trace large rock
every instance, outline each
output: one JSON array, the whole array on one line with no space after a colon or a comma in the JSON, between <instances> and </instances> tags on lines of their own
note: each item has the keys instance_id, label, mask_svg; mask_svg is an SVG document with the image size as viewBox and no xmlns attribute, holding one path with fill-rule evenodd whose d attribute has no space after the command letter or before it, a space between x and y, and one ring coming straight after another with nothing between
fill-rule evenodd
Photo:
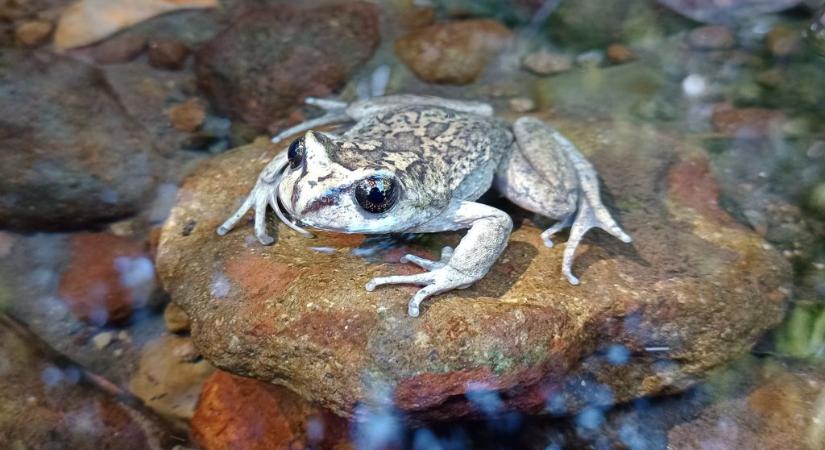
<instances>
[{"instance_id":1,"label":"large rock","mask_svg":"<svg viewBox=\"0 0 825 450\"><path fill-rule=\"evenodd\" d=\"M0 227L20 228L29 231L36 229L59 230L83 227L124 217L137 212L147 199L155 183L156 152L140 125L128 116L97 69L68 58L44 54L9 50L0 54L0 176Z\"/></svg>"},{"instance_id":2,"label":"large rock","mask_svg":"<svg viewBox=\"0 0 825 450\"><path fill-rule=\"evenodd\" d=\"M216 237L215 228L237 207L276 148L261 141L208 161L185 183L161 237L157 260L159 273L172 298L191 317L193 341L207 359L226 370L285 385L341 415L352 415L356 403L375 404L389 391L396 409L420 419L443 419L482 413L477 402L479 390L500 393L500 407L536 413L549 405L554 413L573 412L589 402L619 402L643 395L677 392L747 349L781 318L789 274L789 265L754 233L736 222L717 205L718 190L703 152L648 128L596 120L554 120L555 124L590 157L603 179L613 211L635 240L630 246L595 231L584 240L574 269L584 282L573 287L559 274L563 247L545 249L539 236L541 230L527 220L513 232L510 244L490 273L473 287L440 295L426 302L420 318L407 317L406 304L417 287L403 285L365 292L364 284L374 275L414 273L419 269L397 261L407 251L435 257L433 249L460 239L456 233L434 234L420 241L368 239L358 235L323 234L310 241L279 225L279 241L272 247L259 246L246 222L226 237Z\"/></svg>"},{"instance_id":3,"label":"large rock","mask_svg":"<svg viewBox=\"0 0 825 450\"><path fill-rule=\"evenodd\" d=\"M299 106L306 96L325 96L343 85L352 72L368 60L377 46L379 38L376 6L363 2L349 2L345 4L308 10L300 10L282 7L251 12L237 19L233 25L201 48L196 57L196 69L201 86L209 93L218 108L234 117L258 128L274 131L283 124L283 119Z\"/></svg>"}]
</instances>

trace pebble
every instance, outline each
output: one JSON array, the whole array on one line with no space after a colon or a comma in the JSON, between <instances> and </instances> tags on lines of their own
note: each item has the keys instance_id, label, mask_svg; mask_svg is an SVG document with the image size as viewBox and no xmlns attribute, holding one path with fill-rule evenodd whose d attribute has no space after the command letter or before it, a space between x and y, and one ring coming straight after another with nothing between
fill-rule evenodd
<instances>
[{"instance_id":1,"label":"pebble","mask_svg":"<svg viewBox=\"0 0 825 450\"><path fill-rule=\"evenodd\" d=\"M623 45L619 44L612 44L607 48L606 53L607 57L610 62L616 64L620 64L628 62L637 58L633 51L629 48Z\"/></svg>"},{"instance_id":2,"label":"pebble","mask_svg":"<svg viewBox=\"0 0 825 450\"><path fill-rule=\"evenodd\" d=\"M688 35L688 42L691 47L698 50L713 50L728 49L733 47L735 43L734 38L731 32L727 27L719 25L710 25L693 29Z\"/></svg>"},{"instance_id":3,"label":"pebble","mask_svg":"<svg viewBox=\"0 0 825 450\"><path fill-rule=\"evenodd\" d=\"M517 97L509 100L509 106L512 111L518 113L524 113L532 111L536 109L536 105L535 101L530 98L526 97Z\"/></svg>"},{"instance_id":4,"label":"pebble","mask_svg":"<svg viewBox=\"0 0 825 450\"><path fill-rule=\"evenodd\" d=\"M529 53L522 58L522 67L535 74L542 76L556 74L570 70L573 66L573 58L569 55L561 53L553 52L546 50L540 50L535 52Z\"/></svg>"},{"instance_id":5,"label":"pebble","mask_svg":"<svg viewBox=\"0 0 825 450\"><path fill-rule=\"evenodd\" d=\"M159 40L150 42L148 48L148 53L149 63L152 67L169 70L179 70L183 67L189 52L188 47L182 43L175 40Z\"/></svg>"},{"instance_id":6,"label":"pebble","mask_svg":"<svg viewBox=\"0 0 825 450\"><path fill-rule=\"evenodd\" d=\"M105 331L107 332L102 332L94 336L92 339L94 345L97 350L101 350L109 346L114 339L114 333L110 331Z\"/></svg>"},{"instance_id":7,"label":"pebble","mask_svg":"<svg viewBox=\"0 0 825 450\"><path fill-rule=\"evenodd\" d=\"M18 45L22 47L31 48L38 47L44 44L48 39L52 31L53 27L52 23L46 21L36 20L24 22L15 29L15 40Z\"/></svg>"},{"instance_id":8,"label":"pebble","mask_svg":"<svg viewBox=\"0 0 825 450\"><path fill-rule=\"evenodd\" d=\"M164 311L164 319L167 330L173 333L177 333L188 332L190 328L190 324L188 316L186 314L179 306L172 302L170 302L166 307Z\"/></svg>"},{"instance_id":9,"label":"pebble","mask_svg":"<svg viewBox=\"0 0 825 450\"><path fill-rule=\"evenodd\" d=\"M187 132L194 132L198 130L204 122L206 117L205 105L198 98L190 98L183 103L176 105L169 110L169 117L171 122L175 129Z\"/></svg>"}]
</instances>

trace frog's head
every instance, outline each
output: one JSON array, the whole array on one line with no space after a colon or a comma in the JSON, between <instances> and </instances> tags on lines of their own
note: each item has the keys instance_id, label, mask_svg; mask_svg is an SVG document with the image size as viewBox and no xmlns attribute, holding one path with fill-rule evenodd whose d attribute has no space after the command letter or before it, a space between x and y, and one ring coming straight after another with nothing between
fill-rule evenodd
<instances>
[{"instance_id":1,"label":"frog's head","mask_svg":"<svg viewBox=\"0 0 825 450\"><path fill-rule=\"evenodd\" d=\"M278 196L282 205L292 217L307 226L324 230L351 233L384 233L402 230L415 223L417 214L414 202L409 201L400 182L392 171L385 169L367 168L351 170L335 162L331 156L340 151L341 146L322 133L310 131L290 144L288 151L288 162L278 188Z\"/></svg>"}]
</instances>

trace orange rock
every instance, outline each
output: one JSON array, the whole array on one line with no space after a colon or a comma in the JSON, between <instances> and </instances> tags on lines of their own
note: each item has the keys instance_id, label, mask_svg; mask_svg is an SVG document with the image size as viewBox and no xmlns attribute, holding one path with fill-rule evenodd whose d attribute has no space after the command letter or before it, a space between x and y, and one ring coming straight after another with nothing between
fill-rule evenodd
<instances>
[{"instance_id":1,"label":"orange rock","mask_svg":"<svg viewBox=\"0 0 825 450\"><path fill-rule=\"evenodd\" d=\"M206 114L204 106L201 101L196 98L191 98L184 102L171 108L169 112L169 117L173 126L180 131L191 132L197 131L201 126L206 118Z\"/></svg>"},{"instance_id":2,"label":"orange rock","mask_svg":"<svg viewBox=\"0 0 825 450\"><path fill-rule=\"evenodd\" d=\"M120 322L128 318L135 309L145 304L154 286L154 267L142 244L107 233L79 233L71 237L71 254L68 267L62 275L59 285L59 295L67 304L70 310L81 320L97 324Z\"/></svg>"},{"instance_id":3,"label":"orange rock","mask_svg":"<svg viewBox=\"0 0 825 450\"><path fill-rule=\"evenodd\" d=\"M625 63L634 60L636 57L633 51L629 48L623 45L619 44L612 44L608 46L606 53L608 58L612 63L619 64Z\"/></svg>"},{"instance_id":4,"label":"orange rock","mask_svg":"<svg viewBox=\"0 0 825 450\"><path fill-rule=\"evenodd\" d=\"M15 29L15 39L18 45L29 48L37 47L45 43L52 32L53 26L50 22L44 21L36 20L34 21L24 22Z\"/></svg>"},{"instance_id":5,"label":"orange rock","mask_svg":"<svg viewBox=\"0 0 825 450\"><path fill-rule=\"evenodd\" d=\"M491 58L506 48L512 36L512 32L502 24L494 20L470 20L439 23L418 30L399 39L395 44L395 52L417 76L425 81L437 83L466 84L478 78Z\"/></svg>"},{"instance_id":6,"label":"orange rock","mask_svg":"<svg viewBox=\"0 0 825 450\"><path fill-rule=\"evenodd\" d=\"M218 370L208 379L201 394L195 415L191 421L193 437L204 450L267 450L312 448L325 449L350 449L346 421L322 409L313 406L286 388L255 380L234 375Z\"/></svg>"}]
</instances>

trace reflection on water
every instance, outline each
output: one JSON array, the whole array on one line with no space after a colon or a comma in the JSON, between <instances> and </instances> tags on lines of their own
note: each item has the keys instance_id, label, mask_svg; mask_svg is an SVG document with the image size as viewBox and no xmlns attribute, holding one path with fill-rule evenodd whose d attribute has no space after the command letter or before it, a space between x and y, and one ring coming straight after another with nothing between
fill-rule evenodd
<instances>
[{"instance_id":1,"label":"reflection on water","mask_svg":"<svg viewBox=\"0 0 825 450\"><path fill-rule=\"evenodd\" d=\"M279 0L32 0L0 3L0 448L245 449L303 448L416 449L515 448L704 448L825 449L825 6L819 0L655 0L313 1L296 4ZM362 290L369 276L419 270L399 260L406 252L437 260L443 246L457 244L461 233L367 236L324 233L310 240L269 222L278 242L263 248L245 219L224 239L213 230L249 189L257 173L278 149L267 145L269 136L323 112L302 102L307 95L352 100L371 90L370 74L390 68L388 91L486 101L507 121L529 113L559 127L598 167L607 205L634 237L634 246L624 250L599 233L588 236L577 268L588 282L573 289L556 281L562 248L544 248L537 234L550 223L514 206L493 192L482 199L512 215L516 228L509 248L484 280L466 290L427 301L418 320L404 315L413 287Z\"/></svg>"}]
</instances>

